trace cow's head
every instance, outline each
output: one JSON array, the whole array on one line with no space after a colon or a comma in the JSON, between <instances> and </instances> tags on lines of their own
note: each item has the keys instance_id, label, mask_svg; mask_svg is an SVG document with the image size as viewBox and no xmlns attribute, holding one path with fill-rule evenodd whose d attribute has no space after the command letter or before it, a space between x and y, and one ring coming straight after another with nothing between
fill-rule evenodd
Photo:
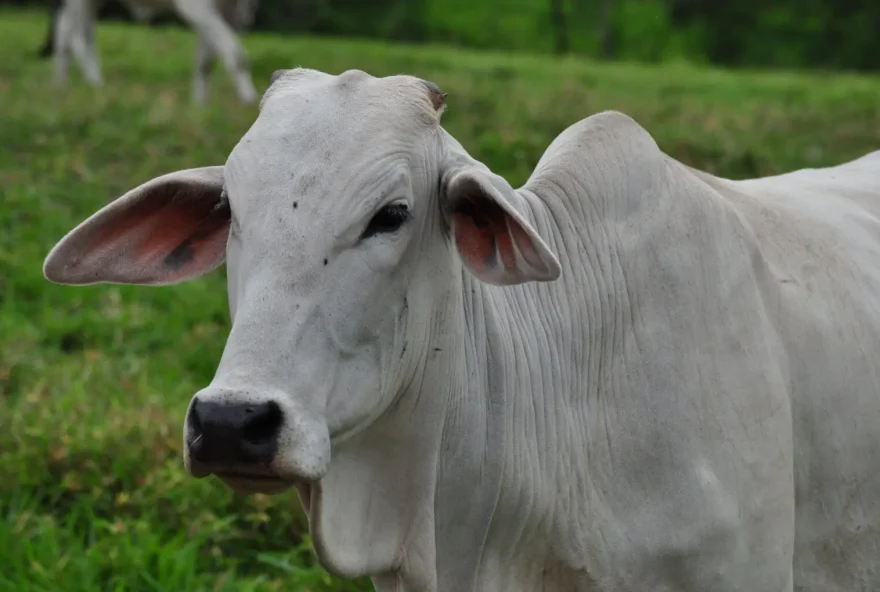
<instances>
[{"instance_id":1,"label":"cow's head","mask_svg":"<svg viewBox=\"0 0 880 592\"><path fill-rule=\"evenodd\" d=\"M226 261L232 328L214 380L191 399L184 426L185 464L194 476L216 474L236 490L274 492L322 478L331 462L331 444L364 429L419 379L417 368L425 362L427 345L453 290L461 288L462 266L481 281L497 285L553 280L560 274L559 262L529 222L527 200L463 150L440 126L445 96L434 84L409 76L376 78L355 70L336 76L298 68L277 73L261 104L260 115L221 166L184 170L161 176L133 189L80 224L53 248L43 266L47 279L60 283L169 284L200 276Z\"/></svg>"}]
</instances>

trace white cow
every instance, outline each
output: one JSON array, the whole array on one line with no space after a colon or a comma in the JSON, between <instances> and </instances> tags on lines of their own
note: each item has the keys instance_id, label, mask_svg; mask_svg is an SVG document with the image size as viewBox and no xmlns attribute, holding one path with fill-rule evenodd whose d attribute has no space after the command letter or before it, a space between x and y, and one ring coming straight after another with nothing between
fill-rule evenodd
<instances>
[{"instance_id":1,"label":"white cow","mask_svg":"<svg viewBox=\"0 0 880 592\"><path fill-rule=\"evenodd\" d=\"M240 99L246 103L256 102L258 95L253 85L246 54L236 35L251 25L259 0L121 0L138 21L146 21L160 13L174 11L197 31L198 39L193 86L193 97L198 104L205 104L208 96L208 78L219 55L236 88ZM97 10L102 0L61 0L61 5L53 19L56 84L63 86L68 82L71 56L76 59L86 80L94 86L101 86L103 81L96 49L94 30ZM45 54L50 48L42 49Z\"/></svg>"},{"instance_id":2,"label":"white cow","mask_svg":"<svg viewBox=\"0 0 880 592\"><path fill-rule=\"evenodd\" d=\"M327 570L345 577L370 576L381 592L622 592L863 592L880 590L880 151L840 166L745 181L724 180L690 168L665 155L646 131L623 113L603 112L568 127L549 147L526 184L517 190L473 157L439 125L445 96L434 85L409 76L378 78L353 70L337 76L297 68L274 76L255 122L222 165L168 173L135 188L82 222L53 248L43 266L47 279L64 284L168 284L200 276L226 261L232 328L215 377L190 403L184 427L185 465L194 476L216 475L237 491L274 493L295 486L308 513L316 553Z\"/></svg>"}]
</instances>

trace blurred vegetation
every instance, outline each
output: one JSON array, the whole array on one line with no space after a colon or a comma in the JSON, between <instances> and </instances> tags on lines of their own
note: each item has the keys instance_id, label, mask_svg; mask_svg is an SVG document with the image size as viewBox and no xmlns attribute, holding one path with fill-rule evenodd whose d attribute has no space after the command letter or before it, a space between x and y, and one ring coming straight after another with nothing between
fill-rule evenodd
<instances>
[{"instance_id":1,"label":"blurred vegetation","mask_svg":"<svg viewBox=\"0 0 880 592\"><path fill-rule=\"evenodd\" d=\"M215 480L187 478L180 458L182 418L191 395L212 378L229 327L223 269L195 282L162 288L112 286L66 287L46 283L41 272L42 258L62 235L102 205L136 185L170 170L221 163L254 118L257 107L241 107L223 70L215 71L210 108L201 110L189 104L195 36L185 29L161 31L120 24L102 24L97 35L107 86L97 90L84 85L75 69L70 89L60 94L50 85L52 64L34 57L47 25L45 12L0 12L0 315L0 591L319 591L368 590L368 583L343 584L315 566L295 494L272 497L236 495ZM724 176L743 177L839 163L880 146L880 81L858 76L736 73L678 64L651 67L568 58L558 59L337 39L253 34L244 38L259 88L264 88L273 69L300 65L336 73L355 67L379 76L407 72L435 81L449 96L444 126L473 154L516 185L524 182L546 146L565 126L600 110L616 109L630 114L651 132L663 150L686 163ZM448 23L460 17L450 9Z\"/></svg>"},{"instance_id":2,"label":"blurred vegetation","mask_svg":"<svg viewBox=\"0 0 880 592\"><path fill-rule=\"evenodd\" d=\"M731 2L716 0L267 0L261 1L254 26L256 30L451 44L474 48L536 52L574 53L582 56L648 62L675 60L729 66L836 69L872 71L880 70L880 3L873 0L738 0ZM126 19L131 18L118 0L104 0L104 18ZM4 4L41 5L51 0L0 0ZM174 15L157 16L159 22L178 22Z\"/></svg>"}]
</instances>

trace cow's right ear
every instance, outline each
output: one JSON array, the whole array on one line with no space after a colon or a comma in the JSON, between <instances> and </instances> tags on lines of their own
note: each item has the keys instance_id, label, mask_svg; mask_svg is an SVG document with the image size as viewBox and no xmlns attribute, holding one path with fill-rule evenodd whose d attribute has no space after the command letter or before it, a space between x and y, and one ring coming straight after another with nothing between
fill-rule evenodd
<instances>
[{"instance_id":1,"label":"cow's right ear","mask_svg":"<svg viewBox=\"0 0 880 592\"><path fill-rule=\"evenodd\" d=\"M44 276L54 283L79 285L102 283L162 285L175 283L205 274L223 263L230 224L231 211L223 193L224 179L222 165L184 170L160 176L130 191L93 214L62 238L47 255L43 267Z\"/></svg>"}]
</instances>

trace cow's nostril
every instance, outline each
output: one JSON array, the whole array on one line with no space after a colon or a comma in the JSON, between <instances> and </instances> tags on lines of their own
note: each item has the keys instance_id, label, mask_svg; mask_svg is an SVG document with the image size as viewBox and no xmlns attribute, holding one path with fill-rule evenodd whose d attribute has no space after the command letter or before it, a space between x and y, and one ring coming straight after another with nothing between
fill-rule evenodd
<instances>
[{"instance_id":1,"label":"cow's nostril","mask_svg":"<svg viewBox=\"0 0 880 592\"><path fill-rule=\"evenodd\" d=\"M247 407L245 411L246 417L242 431L242 439L253 445L259 445L274 444L283 420L281 410L277 403L271 401L260 405Z\"/></svg>"},{"instance_id":2,"label":"cow's nostril","mask_svg":"<svg viewBox=\"0 0 880 592\"><path fill-rule=\"evenodd\" d=\"M193 441L200 437L203 431L201 419L198 412L199 400L195 398L189 410L189 426L192 433L192 439Z\"/></svg>"}]
</instances>

